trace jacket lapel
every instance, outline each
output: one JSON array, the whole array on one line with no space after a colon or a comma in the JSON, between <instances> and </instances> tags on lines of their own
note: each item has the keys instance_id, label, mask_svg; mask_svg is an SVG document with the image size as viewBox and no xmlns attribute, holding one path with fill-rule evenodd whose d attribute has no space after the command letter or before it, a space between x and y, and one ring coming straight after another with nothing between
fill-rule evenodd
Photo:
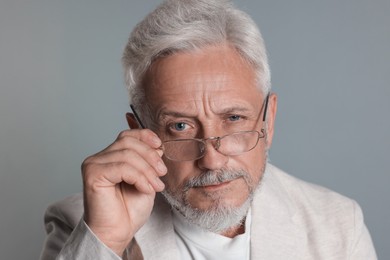
<instances>
[{"instance_id":1,"label":"jacket lapel","mask_svg":"<svg viewBox=\"0 0 390 260\"><path fill-rule=\"evenodd\" d=\"M158 260L164 259L179 260L179 252L176 245L174 230L173 226L170 206L165 201L161 194L157 194L155 202L155 206L149 219L143 227L136 233L135 238L136 242L142 251L143 259Z\"/></svg>"},{"instance_id":2,"label":"jacket lapel","mask_svg":"<svg viewBox=\"0 0 390 260\"><path fill-rule=\"evenodd\" d=\"M298 224L294 220L296 210L295 205L281 183L275 175L279 170L271 165L267 165L267 170L263 178L261 186L254 198L252 209L251 242L251 258L256 260L263 259L271 260L272 259L302 259L303 253L299 245L306 240L305 234L301 230Z\"/></svg>"}]
</instances>

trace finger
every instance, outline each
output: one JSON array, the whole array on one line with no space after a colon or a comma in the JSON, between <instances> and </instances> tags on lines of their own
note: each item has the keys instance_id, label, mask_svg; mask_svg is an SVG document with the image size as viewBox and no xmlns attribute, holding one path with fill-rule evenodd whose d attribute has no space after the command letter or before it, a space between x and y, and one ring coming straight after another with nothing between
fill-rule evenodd
<instances>
[{"instance_id":1,"label":"finger","mask_svg":"<svg viewBox=\"0 0 390 260\"><path fill-rule=\"evenodd\" d=\"M92 190L96 192L103 189L110 188L124 182L135 187L139 192L148 194L161 190L157 185L154 185L149 180L145 175L133 167L132 167L126 163L120 162L105 164L90 164L86 166L86 170L83 174L84 185L87 190ZM154 186L156 187L156 191L154 187Z\"/></svg>"},{"instance_id":2,"label":"finger","mask_svg":"<svg viewBox=\"0 0 390 260\"><path fill-rule=\"evenodd\" d=\"M132 150L125 150L120 152L120 156L126 156L122 160L118 160L119 154L117 151L115 157L115 162L105 163L107 165L114 165L122 163L129 167L129 172L135 172L140 173L145 176L156 191L161 191L164 187L164 183L160 180L159 175L165 175L166 171L167 171L165 165L163 165L164 169L159 171L160 165L155 166L146 161L141 155ZM163 164L161 159L155 151L155 155L160 162L159 163ZM127 159L131 157L131 160Z\"/></svg>"},{"instance_id":3,"label":"finger","mask_svg":"<svg viewBox=\"0 0 390 260\"><path fill-rule=\"evenodd\" d=\"M141 155L134 150L127 149L119 151L107 152L94 157L90 157L85 160L82 165L82 171L86 173L91 172L92 175L95 172L105 174L107 174L103 172L107 169L103 168L109 166L115 167L117 165L121 166L126 165L129 169L134 170L142 174L147 178L150 183L156 190L160 190L164 188L164 184L162 182L158 177L167 174L167 169L159 155L153 148L148 148L152 151L144 155ZM119 172L121 169L116 170ZM92 176L93 179L96 176ZM101 166L101 169L98 168Z\"/></svg>"},{"instance_id":4,"label":"finger","mask_svg":"<svg viewBox=\"0 0 390 260\"><path fill-rule=\"evenodd\" d=\"M146 163L156 171L155 175L162 176L167 173L167 169L161 157L161 150L152 148L137 140L132 139L134 142L131 149L114 150L112 151L108 150L101 153L95 156L91 161L102 164L109 163L120 162L118 161L126 162L136 167L137 164L141 164L141 165Z\"/></svg>"},{"instance_id":5,"label":"finger","mask_svg":"<svg viewBox=\"0 0 390 260\"><path fill-rule=\"evenodd\" d=\"M138 154L133 154L135 155L132 155L134 161L133 162L131 165L136 171L142 173L149 181L149 182L153 187L156 191L160 191L165 188L164 187L164 183L160 180L159 175L165 175L166 171L166 169L165 165L163 165L164 169L162 170L157 169L158 172L155 170L161 166L154 166L150 164L146 161ZM136 163L134 163L135 160Z\"/></svg>"},{"instance_id":6,"label":"finger","mask_svg":"<svg viewBox=\"0 0 390 260\"><path fill-rule=\"evenodd\" d=\"M154 148L158 148L160 147L162 143L160 138L152 131L148 129L135 129L131 130L126 130L121 132L118 136L116 140L118 141L124 138L131 137L143 142Z\"/></svg>"},{"instance_id":7,"label":"finger","mask_svg":"<svg viewBox=\"0 0 390 260\"><path fill-rule=\"evenodd\" d=\"M141 144L140 143L156 149L161 147L161 141L155 133L147 129L142 130L126 130L121 132L113 143L101 151L92 156L97 156L104 153L109 152L107 151L121 150L132 147L135 143ZM162 150L158 152L161 158L161 155Z\"/></svg>"},{"instance_id":8,"label":"finger","mask_svg":"<svg viewBox=\"0 0 390 260\"><path fill-rule=\"evenodd\" d=\"M162 191L165 187L164 183L155 175L150 172L152 168L141 170L133 168L134 167L128 167L128 168L126 172L122 177L122 181L128 183L126 184L134 185L137 189L141 191L141 189L146 193L150 194L150 191L154 192L158 192ZM144 189L147 185L148 187L148 191L144 190ZM148 172L149 169L149 174Z\"/></svg>"}]
</instances>

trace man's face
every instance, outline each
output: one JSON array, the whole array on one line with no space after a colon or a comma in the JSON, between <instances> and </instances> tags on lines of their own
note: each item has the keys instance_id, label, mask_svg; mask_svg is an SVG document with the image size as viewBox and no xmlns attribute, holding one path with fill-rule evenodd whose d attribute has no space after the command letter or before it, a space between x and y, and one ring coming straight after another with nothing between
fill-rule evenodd
<instances>
[{"instance_id":1,"label":"man's face","mask_svg":"<svg viewBox=\"0 0 390 260\"><path fill-rule=\"evenodd\" d=\"M260 130L266 127L262 121L264 96L257 86L255 71L231 48L223 45L206 48L196 52L175 54L155 61L144 80L147 101L151 108L151 113L156 116L157 125L155 131L163 141L168 140L188 138L205 138L225 135L240 131ZM272 141L274 119L276 108L276 97L271 95L267 114L268 122L266 132L268 138L262 138L254 149L241 155L227 156L220 153L209 143L206 148L205 156L197 160L180 162L164 159L168 169L168 173L163 179L169 192L193 208L206 211L221 205L225 207L240 207L247 199L249 195L257 186L262 176L265 166L266 152ZM188 181L209 171L217 173L221 170L244 171L247 175L215 185L210 183L204 186L185 188Z\"/></svg>"}]
</instances>

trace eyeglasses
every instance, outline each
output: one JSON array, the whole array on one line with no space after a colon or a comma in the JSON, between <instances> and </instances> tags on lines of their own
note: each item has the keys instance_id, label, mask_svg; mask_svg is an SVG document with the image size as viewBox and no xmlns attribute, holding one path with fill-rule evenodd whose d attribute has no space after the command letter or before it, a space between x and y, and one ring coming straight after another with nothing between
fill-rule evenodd
<instances>
[{"instance_id":1,"label":"eyeglasses","mask_svg":"<svg viewBox=\"0 0 390 260\"><path fill-rule=\"evenodd\" d=\"M161 148L163 151L166 158L173 161L188 161L197 160L203 157L206 152L207 143L210 142L214 149L223 155L230 156L240 155L252 150L257 146L259 139L264 138L265 136L265 131L263 127L260 132L255 130L251 131L242 131L233 133L218 137L210 137L202 139L194 138L170 140L162 142ZM269 94L268 94L263 104L264 109L263 122L265 121L268 104ZM134 108L133 105L130 105L136 119L141 127L145 128Z\"/></svg>"},{"instance_id":2,"label":"eyeglasses","mask_svg":"<svg viewBox=\"0 0 390 260\"><path fill-rule=\"evenodd\" d=\"M230 156L239 155L254 149L258 143L258 139L265 137L264 128L259 131L245 131L237 132L219 137L211 137L203 139L198 139L194 138L188 139L181 139L165 141L162 144L162 149L166 158L173 161L188 161L200 159L206 154L207 141L211 143L215 150L224 155Z\"/></svg>"}]
</instances>

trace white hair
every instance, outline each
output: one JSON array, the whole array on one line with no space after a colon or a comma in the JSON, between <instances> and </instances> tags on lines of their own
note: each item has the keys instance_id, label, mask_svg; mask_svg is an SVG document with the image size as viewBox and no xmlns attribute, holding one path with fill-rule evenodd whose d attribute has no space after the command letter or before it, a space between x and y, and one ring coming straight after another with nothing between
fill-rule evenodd
<instances>
[{"instance_id":1,"label":"white hair","mask_svg":"<svg viewBox=\"0 0 390 260\"><path fill-rule=\"evenodd\" d=\"M136 26L132 32L125 48L122 60L124 69L126 83L129 93L131 102L135 107L139 107L141 116L146 110L145 94L142 85L142 80L145 73L155 60L179 52L188 52L212 45L227 44L235 49L255 70L259 87L264 94L270 92L270 71L265 46L260 32L253 20L245 13L235 8L229 0L166 0Z\"/></svg>"}]
</instances>

